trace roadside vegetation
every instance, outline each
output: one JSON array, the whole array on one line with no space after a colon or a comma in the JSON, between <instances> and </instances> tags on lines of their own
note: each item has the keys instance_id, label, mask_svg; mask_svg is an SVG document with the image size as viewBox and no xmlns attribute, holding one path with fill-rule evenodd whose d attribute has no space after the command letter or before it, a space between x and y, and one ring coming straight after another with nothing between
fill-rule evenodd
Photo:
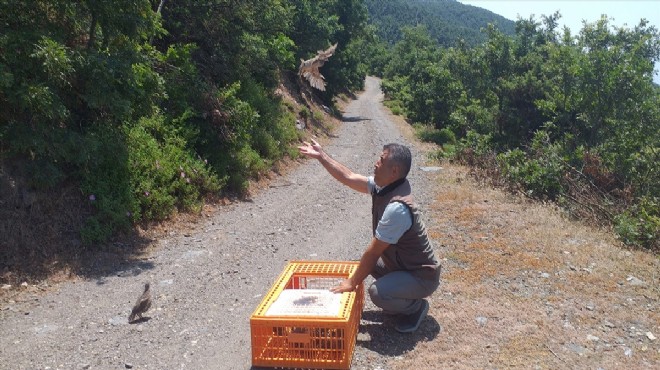
<instances>
[{"instance_id":1,"label":"roadside vegetation","mask_svg":"<svg viewBox=\"0 0 660 370\"><path fill-rule=\"evenodd\" d=\"M573 217L604 226L611 226L625 244L659 251L660 228L660 88L652 82L654 63L660 59L660 41L658 30L644 21L631 28L612 27L606 17L586 24L577 35L558 29L559 13L535 19L520 19L515 23L515 36L505 35L494 26L483 29L489 39L479 46L469 47L460 41L450 47L442 47L424 26L404 28L402 39L386 49L389 59L379 54L372 65L372 72L384 77L383 88L392 111L405 116L416 128L420 138L438 144L441 148L436 155L469 164L479 176L533 198L555 202Z\"/></svg>"},{"instance_id":2,"label":"roadside vegetation","mask_svg":"<svg viewBox=\"0 0 660 370\"><path fill-rule=\"evenodd\" d=\"M285 81L295 81L299 59L307 59L334 42L339 44L336 54L322 69L328 83L327 91L306 98L332 106L332 97L342 92L361 89L366 70L356 49L363 37L368 13L361 1L314 0L268 1L245 0L177 1L153 0L82 1L40 0L28 2L15 0L0 3L0 162L1 216L0 270L10 270L27 259L56 257L60 253L97 248L114 236L142 223L164 220L177 212L199 212L205 199L231 194L245 195L250 181L268 172L279 159L298 156L292 145L300 139L301 131L296 129L296 119L311 126L318 119L315 108L302 104L285 104L277 88ZM51 244L63 244L59 250Z\"/></svg>"}]
</instances>

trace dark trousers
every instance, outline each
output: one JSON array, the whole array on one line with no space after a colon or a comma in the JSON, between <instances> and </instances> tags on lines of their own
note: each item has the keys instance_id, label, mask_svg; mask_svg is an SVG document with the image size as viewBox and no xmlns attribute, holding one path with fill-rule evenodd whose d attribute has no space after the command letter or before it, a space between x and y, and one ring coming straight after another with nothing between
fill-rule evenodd
<instances>
[{"instance_id":1,"label":"dark trousers","mask_svg":"<svg viewBox=\"0 0 660 370\"><path fill-rule=\"evenodd\" d=\"M412 273L408 271L388 271L380 258L376 267L371 275L376 279L371 285L368 290L370 296L373 303L382 309L386 314L402 314L406 315L416 312L420 307L423 298L430 296L439 287L439 280L420 279Z\"/></svg>"}]
</instances>

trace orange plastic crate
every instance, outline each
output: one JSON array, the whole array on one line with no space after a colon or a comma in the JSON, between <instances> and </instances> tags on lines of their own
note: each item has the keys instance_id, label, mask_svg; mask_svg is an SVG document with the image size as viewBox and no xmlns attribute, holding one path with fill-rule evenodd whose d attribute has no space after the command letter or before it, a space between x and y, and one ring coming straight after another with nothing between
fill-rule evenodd
<instances>
[{"instance_id":1,"label":"orange plastic crate","mask_svg":"<svg viewBox=\"0 0 660 370\"><path fill-rule=\"evenodd\" d=\"M296 261L292 261L286 267L252 315L250 321L253 366L303 368L332 369L349 369L354 349L364 301L364 292L362 283L355 292L342 293L339 303L339 313L335 316L295 316L281 315L275 316L265 315L285 289L325 289L337 285L339 281L350 276L357 268L358 262Z\"/></svg>"}]
</instances>

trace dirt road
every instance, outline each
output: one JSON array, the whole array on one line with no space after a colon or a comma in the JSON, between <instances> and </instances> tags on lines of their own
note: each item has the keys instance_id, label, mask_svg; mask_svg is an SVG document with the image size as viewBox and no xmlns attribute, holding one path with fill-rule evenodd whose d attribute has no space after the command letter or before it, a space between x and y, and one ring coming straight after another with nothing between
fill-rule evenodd
<instances>
[{"instance_id":1,"label":"dirt road","mask_svg":"<svg viewBox=\"0 0 660 370\"><path fill-rule=\"evenodd\" d=\"M443 285L431 298L431 311L419 331L412 335L399 335L368 301L353 360L353 369L554 368L658 368L659 360L658 259L648 253L622 250L611 236L564 220L557 209L528 202L474 183L463 168L445 164L440 171L428 171L427 147L412 140L407 127L391 117L380 103L379 80L368 78L365 92L345 108L344 121L325 147L327 152L356 171L369 175L384 143L395 141L411 144L415 156L410 178L443 264ZM249 317L289 260L357 260L370 237L370 198L338 185L316 161L306 160L286 175L275 179L248 202L239 202L222 207L189 228L176 228L154 242L153 252L144 258L93 278L64 283L43 293L26 291L19 299L2 303L0 314L0 369L247 369L251 367ZM155 302L144 323L128 325L126 318L145 281L151 281Z\"/></svg>"},{"instance_id":2,"label":"dirt road","mask_svg":"<svg viewBox=\"0 0 660 370\"><path fill-rule=\"evenodd\" d=\"M267 190L261 191L248 202L240 202L226 206L188 230L173 232L155 242L155 251L143 259L95 279L74 281L57 286L55 292L23 294L21 299L4 303L0 315L0 369L71 369L84 368L117 369L131 366L137 369L246 369L251 367L249 317L289 260L357 260L370 237L370 198L343 187L328 175L316 161L306 160L287 175L273 180ZM346 108L344 121L333 139L325 148L327 152L359 173L370 174L383 144L393 141L406 142L378 102L381 98L378 80L368 78L366 91ZM145 323L129 325L126 318L145 281L151 281L155 302ZM366 356L356 356L355 368L372 368L385 360L366 362ZM414 170L413 186L419 186L434 176ZM417 153L417 164L423 161L423 153Z\"/></svg>"}]
</instances>

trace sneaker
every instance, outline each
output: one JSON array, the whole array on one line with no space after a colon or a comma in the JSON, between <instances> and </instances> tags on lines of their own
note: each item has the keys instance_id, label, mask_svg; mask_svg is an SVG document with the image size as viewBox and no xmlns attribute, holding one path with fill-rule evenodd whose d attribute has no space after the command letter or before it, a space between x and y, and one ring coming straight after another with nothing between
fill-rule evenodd
<instances>
[{"instance_id":1,"label":"sneaker","mask_svg":"<svg viewBox=\"0 0 660 370\"><path fill-rule=\"evenodd\" d=\"M427 301L423 299L421 306L417 311L411 314L407 315L401 315L398 319L395 328L398 332L403 333L411 333L417 330L423 320L426 316L429 309L429 305Z\"/></svg>"}]
</instances>

